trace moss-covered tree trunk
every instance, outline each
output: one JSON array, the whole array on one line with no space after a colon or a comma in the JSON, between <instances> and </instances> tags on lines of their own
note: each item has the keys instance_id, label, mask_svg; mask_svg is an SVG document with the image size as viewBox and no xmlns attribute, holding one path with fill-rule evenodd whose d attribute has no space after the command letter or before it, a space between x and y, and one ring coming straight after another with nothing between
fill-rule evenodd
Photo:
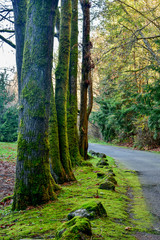
<instances>
[{"instance_id":1,"label":"moss-covered tree trunk","mask_svg":"<svg viewBox=\"0 0 160 240\"><path fill-rule=\"evenodd\" d=\"M20 99L21 85L21 74L23 55L24 44L25 30L26 19L27 9L27 0L14 0L12 2L14 13L14 22L15 28L16 46L16 59L17 69L18 87L18 95Z\"/></svg>"},{"instance_id":2,"label":"moss-covered tree trunk","mask_svg":"<svg viewBox=\"0 0 160 240\"><path fill-rule=\"evenodd\" d=\"M67 92L68 90L69 72L70 47L71 17L71 0L62 0L61 3L61 13L60 34L59 50L58 65L56 71L56 89L55 93L56 107L57 112L58 128L59 138L60 156L61 162L65 171L68 181L76 180L75 179L75 178L71 168L71 163L69 151L68 137L67 130Z\"/></svg>"},{"instance_id":3,"label":"moss-covered tree trunk","mask_svg":"<svg viewBox=\"0 0 160 240\"><path fill-rule=\"evenodd\" d=\"M77 128L77 115L78 111L77 106L77 79L78 59L78 0L72 0L72 8L71 29L71 42L70 57L69 78L69 86L68 107L68 116L67 120L68 128L68 132L69 146L71 161L73 166L80 164L81 160L82 160L79 151L78 133Z\"/></svg>"},{"instance_id":4,"label":"moss-covered tree trunk","mask_svg":"<svg viewBox=\"0 0 160 240\"><path fill-rule=\"evenodd\" d=\"M80 125L79 129L80 133L80 138L79 142L80 152L84 159L87 159L88 141L88 121L89 113L91 110L88 111L87 104L88 100L87 99L87 95L89 84L91 89L92 86L90 85L91 83L91 67L92 69L90 51L91 47L90 36L90 4L89 0L81 0L81 5L83 13L83 40L82 47L83 45L82 58L82 74L81 91L81 95L80 116ZM90 92L91 94L91 90L90 88Z\"/></svg>"},{"instance_id":5,"label":"moss-covered tree trunk","mask_svg":"<svg viewBox=\"0 0 160 240\"><path fill-rule=\"evenodd\" d=\"M49 135L50 155L51 169L51 173L56 183L63 183L67 181L67 178L63 167L60 158L59 139L58 131L57 114L56 110L54 94L53 89L53 85L51 88L50 114L49 125Z\"/></svg>"},{"instance_id":6,"label":"moss-covered tree trunk","mask_svg":"<svg viewBox=\"0 0 160 240\"><path fill-rule=\"evenodd\" d=\"M21 77L20 115L20 123L18 139L18 150L16 172L16 181L14 194L13 209L24 209L29 205L35 205L44 203L57 197L54 191L57 187L50 173L49 160L48 131L49 110L50 102L51 77L52 65L53 41L53 25L55 14L55 10L57 5L57 1L46 0L46 1L39 0L40 1L28 0L26 24L25 39Z\"/></svg>"}]
</instances>

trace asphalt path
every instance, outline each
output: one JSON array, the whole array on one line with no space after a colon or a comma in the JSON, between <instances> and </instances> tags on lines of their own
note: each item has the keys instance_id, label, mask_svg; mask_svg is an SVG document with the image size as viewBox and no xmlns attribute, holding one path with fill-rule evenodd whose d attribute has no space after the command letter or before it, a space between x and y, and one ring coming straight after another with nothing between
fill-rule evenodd
<instances>
[{"instance_id":1,"label":"asphalt path","mask_svg":"<svg viewBox=\"0 0 160 240\"><path fill-rule=\"evenodd\" d=\"M92 150L96 152L104 153L107 155L112 157L117 161L123 164L126 168L137 171L142 187L142 189L150 210L152 214L156 217L157 221L155 225L156 230L160 231L160 154L159 154L143 151L134 150L126 148L112 146L96 144L91 143L93 144L89 144L89 150Z\"/></svg>"}]
</instances>

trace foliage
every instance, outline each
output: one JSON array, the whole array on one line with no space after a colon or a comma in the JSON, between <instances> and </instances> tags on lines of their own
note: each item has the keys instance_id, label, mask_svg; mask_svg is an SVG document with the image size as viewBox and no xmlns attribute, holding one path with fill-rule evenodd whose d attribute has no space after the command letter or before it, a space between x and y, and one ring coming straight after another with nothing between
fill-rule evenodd
<instances>
[{"instance_id":1,"label":"foliage","mask_svg":"<svg viewBox=\"0 0 160 240\"><path fill-rule=\"evenodd\" d=\"M119 0L117 1L105 1L103 8L102 14L100 19L101 23L97 29L95 41L95 47L94 58L98 65L98 73L100 81L100 96L96 100L99 105L99 110L93 114L91 119L97 122L105 139L109 141L116 139L123 141L127 138L132 138L133 142L135 139L135 145L139 145L143 141L142 148L148 147L150 145L154 146L159 144L160 125L159 118L160 114L159 107L160 103L158 98L160 92L159 75L160 58L159 57L159 43L158 38L160 25L159 20L155 21L158 16L160 11L158 1L144 1L131 2L126 0L124 1Z\"/></svg>"},{"instance_id":2,"label":"foliage","mask_svg":"<svg viewBox=\"0 0 160 240\"><path fill-rule=\"evenodd\" d=\"M9 142L13 142L17 140L18 119L18 112L16 104L13 102L15 98L15 94L9 92L8 87L10 86L8 78L8 75L5 69L3 73L2 71L0 74L0 141Z\"/></svg>"}]
</instances>

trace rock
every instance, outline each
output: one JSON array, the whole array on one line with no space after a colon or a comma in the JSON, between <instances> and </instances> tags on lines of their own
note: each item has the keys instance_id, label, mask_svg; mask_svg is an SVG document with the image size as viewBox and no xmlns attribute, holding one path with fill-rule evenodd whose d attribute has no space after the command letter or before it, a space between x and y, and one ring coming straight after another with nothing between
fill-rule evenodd
<instances>
[{"instance_id":1,"label":"rock","mask_svg":"<svg viewBox=\"0 0 160 240\"><path fill-rule=\"evenodd\" d=\"M82 218L77 216L77 217L72 218L71 220L67 222L62 224L58 229L56 235L56 239L70 240L74 240L78 239L80 240L87 239L85 240L90 239L90 237L92 234L91 228L91 224L88 218Z\"/></svg>"},{"instance_id":2,"label":"rock","mask_svg":"<svg viewBox=\"0 0 160 240\"><path fill-rule=\"evenodd\" d=\"M107 216L107 215L106 211L101 202L89 202L81 206L81 208L74 211L68 214L68 218L69 220L75 217L75 216L86 217L89 219L92 219L103 216Z\"/></svg>"},{"instance_id":3,"label":"rock","mask_svg":"<svg viewBox=\"0 0 160 240\"><path fill-rule=\"evenodd\" d=\"M95 154L97 153L92 150L90 150L89 153L93 156L97 155Z\"/></svg>"},{"instance_id":4,"label":"rock","mask_svg":"<svg viewBox=\"0 0 160 240\"><path fill-rule=\"evenodd\" d=\"M103 158L101 159L100 160L96 165L97 166L108 166L109 165L106 159Z\"/></svg>"},{"instance_id":5,"label":"rock","mask_svg":"<svg viewBox=\"0 0 160 240\"><path fill-rule=\"evenodd\" d=\"M75 210L75 211L68 214L68 218L69 220L77 216L81 217L85 217L89 219L90 218L90 214L86 209L80 208L82 209Z\"/></svg>"},{"instance_id":6,"label":"rock","mask_svg":"<svg viewBox=\"0 0 160 240\"><path fill-rule=\"evenodd\" d=\"M106 158L106 155L103 153L99 153L98 157L102 158Z\"/></svg>"},{"instance_id":7,"label":"rock","mask_svg":"<svg viewBox=\"0 0 160 240\"><path fill-rule=\"evenodd\" d=\"M89 166L89 167L93 166L92 163L91 163L88 161L82 161L81 164L81 166Z\"/></svg>"},{"instance_id":8,"label":"rock","mask_svg":"<svg viewBox=\"0 0 160 240\"><path fill-rule=\"evenodd\" d=\"M115 186L112 182L108 181L105 182L101 184L100 183L99 189L112 190L114 191L115 190Z\"/></svg>"}]
</instances>

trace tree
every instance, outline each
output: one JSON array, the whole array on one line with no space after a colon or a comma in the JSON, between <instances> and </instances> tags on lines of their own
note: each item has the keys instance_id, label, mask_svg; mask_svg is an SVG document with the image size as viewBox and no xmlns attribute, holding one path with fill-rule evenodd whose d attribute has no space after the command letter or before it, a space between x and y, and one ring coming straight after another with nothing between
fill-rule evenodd
<instances>
[{"instance_id":1,"label":"tree","mask_svg":"<svg viewBox=\"0 0 160 240\"><path fill-rule=\"evenodd\" d=\"M15 37L16 37L16 61L17 69L18 87L18 95L20 99L21 87L21 75L23 56L24 43L25 33L26 20L27 10L27 0L13 0L12 2L13 6L14 16Z\"/></svg>"},{"instance_id":2,"label":"tree","mask_svg":"<svg viewBox=\"0 0 160 240\"><path fill-rule=\"evenodd\" d=\"M78 58L78 0L72 0L72 8L71 29L71 37L70 56L69 77L69 81L68 100L68 104L67 125L68 132L69 146L71 161L73 166L80 164L81 160L82 160L80 155L79 148L78 134L77 127L77 115L78 111L77 106L77 78Z\"/></svg>"},{"instance_id":3,"label":"tree","mask_svg":"<svg viewBox=\"0 0 160 240\"><path fill-rule=\"evenodd\" d=\"M133 1L133 2L117 0L118 1L105 1L101 23L97 29L96 36L97 40L94 42L94 46L96 46L94 55L98 65L100 82L100 95L97 100L100 107L99 111L95 114L94 119L96 119L103 133L103 135L107 141L114 140L114 139L122 141L129 138L137 145L143 142L146 146L148 142L143 140L153 141L154 132L151 132L154 128L150 128L151 116L155 119L154 109L157 112L157 104L155 104L155 100L151 94L149 89L157 87L157 93L159 89L155 83L159 77L159 71L155 71L159 68L159 55L158 51L159 47L159 1ZM152 99L149 104L155 106L148 111L148 99ZM153 123L154 127L160 129L155 124L154 120ZM150 140L148 136L153 137Z\"/></svg>"},{"instance_id":4,"label":"tree","mask_svg":"<svg viewBox=\"0 0 160 240\"><path fill-rule=\"evenodd\" d=\"M55 199L56 195L54 191L58 188L50 174L49 161L48 130L49 111L50 101L51 77L52 65L53 43L53 37L54 19L56 14L57 2L48 0L44 1L35 1L31 0L27 2L27 11L23 57L21 75L20 109L20 122L18 140L18 148L16 172L16 181L14 193L13 209L24 209L29 205L35 205L45 203L51 199Z\"/></svg>"},{"instance_id":5,"label":"tree","mask_svg":"<svg viewBox=\"0 0 160 240\"><path fill-rule=\"evenodd\" d=\"M16 47L12 39L13 39L14 33L15 33L14 29L13 10L11 2L11 0L1 0L0 7L0 43L3 44L4 42L13 48L15 48Z\"/></svg>"},{"instance_id":6,"label":"tree","mask_svg":"<svg viewBox=\"0 0 160 240\"><path fill-rule=\"evenodd\" d=\"M57 114L58 124L59 143L60 153L60 157L62 165L65 171L66 176L68 181L72 181L76 179L75 178L71 168L71 160L70 158L69 147L67 129L67 93L68 89L69 73L70 48L70 43L71 21L71 0L62 0L61 5L61 20L60 33L59 52L58 63L56 71L56 83L55 98Z\"/></svg>"},{"instance_id":7,"label":"tree","mask_svg":"<svg viewBox=\"0 0 160 240\"><path fill-rule=\"evenodd\" d=\"M10 83L8 79L8 75L5 69L3 73L2 71L0 74L0 141L11 142L15 141L17 140L18 120L18 112L17 108L16 103L14 103L15 98L15 94L9 92Z\"/></svg>"},{"instance_id":8,"label":"tree","mask_svg":"<svg viewBox=\"0 0 160 240\"><path fill-rule=\"evenodd\" d=\"M87 159L88 139L88 120L90 112L91 112L93 100L92 102L93 95L92 94L91 69L93 66L91 60L91 55L90 50L92 46L92 44L90 40L90 3L88 0L81 0L81 4L83 15L83 40L82 47L83 45L82 56L82 75L81 90L81 94L80 115L80 124L79 128L80 134L80 140L79 142L80 152L84 159ZM87 93L89 87L90 96L89 101L89 107L87 107L87 103L88 99L87 98Z\"/></svg>"}]
</instances>

